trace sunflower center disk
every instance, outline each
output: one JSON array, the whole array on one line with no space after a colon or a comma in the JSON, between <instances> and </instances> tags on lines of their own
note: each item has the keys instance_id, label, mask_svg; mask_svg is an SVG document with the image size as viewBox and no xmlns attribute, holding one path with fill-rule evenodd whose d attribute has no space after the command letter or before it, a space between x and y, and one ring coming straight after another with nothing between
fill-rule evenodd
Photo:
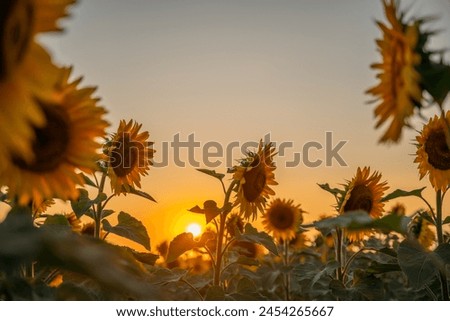
<instances>
[{"instance_id":1,"label":"sunflower center disk","mask_svg":"<svg viewBox=\"0 0 450 321\"><path fill-rule=\"evenodd\" d=\"M15 67L21 63L29 46L32 36L32 23L34 15L33 5L27 0L2 0L0 4L0 81L3 80L11 74Z\"/></svg>"},{"instance_id":2,"label":"sunflower center disk","mask_svg":"<svg viewBox=\"0 0 450 321\"><path fill-rule=\"evenodd\" d=\"M284 207L285 206L276 206L268 213L268 217L270 222L273 227L279 230L286 230L291 228L294 224L295 218L295 214L292 210L292 209Z\"/></svg>"},{"instance_id":3,"label":"sunflower center disk","mask_svg":"<svg viewBox=\"0 0 450 321\"><path fill-rule=\"evenodd\" d=\"M425 143L425 150L428 156L428 162L435 168L441 170L450 170L450 151L447 145L444 130L440 129L441 130L431 132L427 139Z\"/></svg>"},{"instance_id":4,"label":"sunflower center disk","mask_svg":"<svg viewBox=\"0 0 450 321\"><path fill-rule=\"evenodd\" d=\"M262 166L264 165L259 165L244 174L245 182L243 186L243 194L247 201L252 202L256 201L263 191L266 183L266 177L264 168Z\"/></svg>"},{"instance_id":5,"label":"sunflower center disk","mask_svg":"<svg viewBox=\"0 0 450 321\"><path fill-rule=\"evenodd\" d=\"M349 198L344 206L344 212L358 210L363 210L370 214L373 204L373 196L370 188L364 185L357 185L351 190L351 194Z\"/></svg>"},{"instance_id":6,"label":"sunflower center disk","mask_svg":"<svg viewBox=\"0 0 450 321\"><path fill-rule=\"evenodd\" d=\"M40 103L46 119L46 125L41 128L34 128L36 138L32 147L35 158L32 163L26 163L21 157L14 157L13 162L22 169L39 173L51 171L58 167L64 159L67 151L70 140L69 125L67 120L68 116L64 111L57 107Z\"/></svg>"},{"instance_id":7,"label":"sunflower center disk","mask_svg":"<svg viewBox=\"0 0 450 321\"><path fill-rule=\"evenodd\" d=\"M131 139L129 133L123 133L123 136L119 140L115 142L114 146L111 152L110 164L113 170L118 177L125 177L133 171L135 167L138 162L139 156L139 149L136 145Z\"/></svg>"}]
</instances>

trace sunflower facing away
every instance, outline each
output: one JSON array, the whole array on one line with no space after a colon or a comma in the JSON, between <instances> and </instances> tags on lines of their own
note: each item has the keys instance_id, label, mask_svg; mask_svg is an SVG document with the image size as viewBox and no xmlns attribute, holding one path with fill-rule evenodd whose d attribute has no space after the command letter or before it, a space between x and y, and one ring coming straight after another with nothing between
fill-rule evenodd
<instances>
[{"instance_id":1,"label":"sunflower facing away","mask_svg":"<svg viewBox=\"0 0 450 321\"><path fill-rule=\"evenodd\" d=\"M37 102L47 100L51 95L58 77L58 70L52 63L49 55L34 39L37 33L61 30L58 24L59 19L67 15L67 8L75 0L1 0L0 5L0 146L0 167L5 165L11 154L20 154L25 160L30 161L33 157L31 142L34 137L34 127L42 127L45 123L45 116Z\"/></svg>"},{"instance_id":2,"label":"sunflower facing away","mask_svg":"<svg viewBox=\"0 0 450 321\"><path fill-rule=\"evenodd\" d=\"M139 132L142 126L131 119L128 123L121 119L119 127L109 143L109 147L106 152L108 157L108 174L110 178L112 191L117 195L129 192L134 186L141 187L140 183L141 177L147 175L149 169L152 164L153 155L155 151L151 147L154 143L148 141L149 135L148 131Z\"/></svg>"},{"instance_id":3,"label":"sunflower facing away","mask_svg":"<svg viewBox=\"0 0 450 321\"><path fill-rule=\"evenodd\" d=\"M383 2L386 17L391 26L387 26L381 22L377 22L383 34L382 39L377 39L377 45L382 57L382 62L372 64L371 68L379 70L377 76L379 83L366 91L375 97L375 101L379 102L374 111L375 117L377 118L376 129L389 120L391 120L387 130L381 138L380 142L398 142L401 136L403 126L408 124L408 119L413 113L415 107L420 108L422 98L421 77L416 68L421 64L424 41L419 38L427 36L420 34L419 23L411 24L406 24L402 21L404 13L400 13L400 18L398 14L395 0L388 1Z\"/></svg>"},{"instance_id":4,"label":"sunflower facing away","mask_svg":"<svg viewBox=\"0 0 450 321\"><path fill-rule=\"evenodd\" d=\"M381 174L376 171L370 175L370 167L364 167L362 170L358 167L356 175L352 180L347 182L345 195L340 205L340 212L341 214L346 212L360 210L366 211L372 218L381 218L384 205L381 201L384 191L388 189L387 182L380 182L381 178ZM351 241L358 241L366 234L363 232L356 232L352 231L347 234L348 239Z\"/></svg>"},{"instance_id":5,"label":"sunflower facing away","mask_svg":"<svg viewBox=\"0 0 450 321\"><path fill-rule=\"evenodd\" d=\"M234 167L234 172L233 179L239 183L235 202L235 206L240 205L240 214L243 214L245 219L249 219L251 216L254 221L256 219L258 210L263 214L266 198L276 193L268 185L277 185L274 174L275 166L273 160L275 153L275 149L271 143L263 145L261 140L257 152L247 152L247 157L241 160L239 165Z\"/></svg>"},{"instance_id":6,"label":"sunflower facing away","mask_svg":"<svg viewBox=\"0 0 450 321\"><path fill-rule=\"evenodd\" d=\"M417 156L414 162L418 164L420 179L429 174L429 179L435 190L441 190L445 191L450 183L450 151L446 142L446 136L445 131L447 130L444 118L434 116L423 128L419 136L416 137L417 143ZM447 122L450 122L450 110L446 114Z\"/></svg>"},{"instance_id":7,"label":"sunflower facing away","mask_svg":"<svg viewBox=\"0 0 450 321\"><path fill-rule=\"evenodd\" d=\"M55 198L66 200L77 198L78 194L76 184L84 184L84 181L77 171L80 170L89 172L96 168L95 160L99 157L97 152L101 145L96 141L105 135L105 130L108 124L103 118L106 112L103 108L97 106L98 99L91 97L96 88L77 88L82 78L69 83L71 68L60 69L60 73L52 103L36 100L45 118L45 127L33 127L35 139L32 145L34 156L33 161L28 161L20 154L12 155L5 171L1 176L0 180L9 187L9 195L11 199L16 199L20 204L25 205L30 203L41 204L44 200Z\"/></svg>"},{"instance_id":8,"label":"sunflower facing away","mask_svg":"<svg viewBox=\"0 0 450 321\"><path fill-rule=\"evenodd\" d=\"M262 222L267 232L272 233L273 237L278 240L289 241L295 238L299 226L303 221L303 214L304 212L299 205L294 205L292 200L282 200L278 198L273 200L262 217L263 218Z\"/></svg>"}]
</instances>

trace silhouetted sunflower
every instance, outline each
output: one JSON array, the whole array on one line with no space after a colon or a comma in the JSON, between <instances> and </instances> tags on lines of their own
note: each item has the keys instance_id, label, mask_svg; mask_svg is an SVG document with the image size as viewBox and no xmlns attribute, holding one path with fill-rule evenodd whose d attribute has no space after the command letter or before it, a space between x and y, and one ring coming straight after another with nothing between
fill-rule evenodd
<instances>
[{"instance_id":1,"label":"silhouetted sunflower","mask_svg":"<svg viewBox=\"0 0 450 321\"><path fill-rule=\"evenodd\" d=\"M83 185L84 181L77 170L89 172L96 168L95 160L99 157L97 152L101 145L97 141L99 137L104 137L106 128L108 124L103 118L106 112L103 108L97 106L98 99L91 97L96 88L77 88L82 78L69 83L71 68L65 68L60 70L59 76L52 104L37 100L38 104L45 118L45 127L33 127L35 139L32 145L34 157L32 161L28 161L20 154L13 155L0 179L9 188L8 192L11 199L16 199L18 203L23 205L31 203L40 204L46 199L57 198L64 200L74 199L78 197L77 185Z\"/></svg>"},{"instance_id":2,"label":"silhouetted sunflower","mask_svg":"<svg viewBox=\"0 0 450 321\"><path fill-rule=\"evenodd\" d=\"M340 205L340 213L343 213L351 211L361 210L365 211L373 218L378 218L382 216L383 209L384 205L381 201L384 191L388 189L387 182L380 182L381 178L381 174L376 171L370 176L370 167L365 167L361 170L359 166L355 177L350 181L348 181L345 187L346 193ZM357 232L352 231L347 234L350 241L356 241L362 239L365 233L361 231Z\"/></svg>"},{"instance_id":3,"label":"silhouetted sunflower","mask_svg":"<svg viewBox=\"0 0 450 321\"><path fill-rule=\"evenodd\" d=\"M445 120L435 115L423 128L419 136L416 137L417 143L417 156L414 162L418 164L419 174L421 179L428 174L431 183L435 190L446 190L450 182L450 151L446 142L446 127ZM448 123L450 120L450 112L447 112L446 117Z\"/></svg>"},{"instance_id":4,"label":"silhouetted sunflower","mask_svg":"<svg viewBox=\"0 0 450 321\"><path fill-rule=\"evenodd\" d=\"M273 200L262 217L263 218L262 223L264 226L266 231L272 234L275 239L287 240L288 241L296 237L296 233L300 224L303 222L303 210L301 210L300 205L294 205L292 200L281 200L280 198Z\"/></svg>"},{"instance_id":5,"label":"silhouetted sunflower","mask_svg":"<svg viewBox=\"0 0 450 321\"><path fill-rule=\"evenodd\" d=\"M381 71L376 75L380 83L366 91L376 97L376 101L380 101L374 111L377 121L376 128L380 127L386 121L390 120L390 124L386 131L379 141L384 142L396 142L400 139L403 126L408 124L408 118L413 114L415 106L420 108L422 99L421 76L417 69L421 62L421 55L425 41L421 41L420 37L427 37L419 32L419 23L407 24L403 21L404 14L397 11L396 2L393 0L389 1L383 1L385 14L390 25L388 26L381 22L377 22L383 34L382 38L376 41L377 45L382 57L382 62L372 64L371 68Z\"/></svg>"},{"instance_id":6,"label":"silhouetted sunflower","mask_svg":"<svg viewBox=\"0 0 450 321\"><path fill-rule=\"evenodd\" d=\"M274 174L275 166L273 161L273 157L275 153L271 143L264 145L261 140L257 153L247 151L247 157L241 160L239 165L234 167L234 172L233 179L239 183L234 206L240 205L240 213L246 219L252 218L252 221L256 219L258 210L263 214L266 198L276 193L268 185L277 185Z\"/></svg>"},{"instance_id":7,"label":"silhouetted sunflower","mask_svg":"<svg viewBox=\"0 0 450 321\"><path fill-rule=\"evenodd\" d=\"M46 101L50 100L59 74L58 70L52 63L49 55L34 39L36 34L43 32L60 30L58 23L59 18L67 16L67 6L76 1L70 0L1 0L0 5L0 146L0 171L4 168L12 154L20 155L24 160L31 161L33 157L32 141L35 133L34 128L45 126L45 116L40 107L38 101Z\"/></svg>"},{"instance_id":8,"label":"silhouetted sunflower","mask_svg":"<svg viewBox=\"0 0 450 321\"><path fill-rule=\"evenodd\" d=\"M142 176L146 176L152 164L152 160L154 151L151 147L154 142L148 142L149 134L147 131L139 133L142 126L131 119L127 124L125 120L121 120L117 131L112 138L107 151L108 159L108 174L110 178L112 191L117 195L129 192L130 188L141 187L140 181Z\"/></svg>"}]
</instances>

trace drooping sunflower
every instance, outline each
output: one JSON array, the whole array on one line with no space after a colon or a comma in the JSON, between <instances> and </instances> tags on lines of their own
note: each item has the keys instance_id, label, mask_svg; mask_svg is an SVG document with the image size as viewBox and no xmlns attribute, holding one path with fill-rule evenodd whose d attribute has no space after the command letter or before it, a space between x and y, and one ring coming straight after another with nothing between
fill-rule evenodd
<instances>
[{"instance_id":1,"label":"drooping sunflower","mask_svg":"<svg viewBox=\"0 0 450 321\"><path fill-rule=\"evenodd\" d=\"M387 182L380 182L381 178L381 174L376 171L370 174L370 167L365 167L361 170L358 166L357 172L354 178L346 183L345 190L346 192L344 196L340 201L340 209L339 211L341 214L346 212L360 210L366 211L372 218L378 218L382 216L383 209L384 205L381 201L384 191L388 189ZM347 236L350 241L358 241L366 234L362 231L354 231L348 232Z\"/></svg>"},{"instance_id":2,"label":"drooping sunflower","mask_svg":"<svg viewBox=\"0 0 450 321\"><path fill-rule=\"evenodd\" d=\"M292 200L282 200L278 198L273 200L262 217L263 218L262 223L266 231L272 234L275 239L285 241L289 241L295 237L300 224L303 222L303 215L304 211L300 208L300 205L294 205Z\"/></svg>"},{"instance_id":3,"label":"drooping sunflower","mask_svg":"<svg viewBox=\"0 0 450 321\"><path fill-rule=\"evenodd\" d=\"M419 174L421 179L428 174L430 182L435 189L436 190L446 190L450 182L450 151L446 142L446 134L447 126L445 122L450 122L450 110L446 114L446 121L441 117L435 116L424 126L419 136L416 137L417 145L416 157L414 162L418 164Z\"/></svg>"},{"instance_id":4,"label":"drooping sunflower","mask_svg":"<svg viewBox=\"0 0 450 321\"><path fill-rule=\"evenodd\" d=\"M41 127L33 127L35 139L32 144L33 158L30 162L20 154L13 154L10 159L5 170L0 179L8 188L9 197L16 200L19 204L26 205L31 203L40 204L45 200L55 198L66 200L78 198L77 184L83 185L84 181L80 175L79 170L90 172L96 168L95 160L99 157L97 150L101 147L97 140L105 135L105 130L109 123L103 119L106 112L104 108L98 106L98 99L91 96L97 90L91 87L83 88L78 88L81 78L69 83L71 68L64 68L59 70L59 78L56 84L54 95L51 101L44 101L36 100L45 118L45 125Z\"/></svg>"},{"instance_id":5,"label":"drooping sunflower","mask_svg":"<svg viewBox=\"0 0 450 321\"><path fill-rule=\"evenodd\" d=\"M130 191L130 188L141 187L140 181L142 176L147 175L151 165L154 151L151 147L154 143L148 141L149 135L148 131L139 132L142 126L133 120L127 122L121 119L117 132L113 135L106 151L108 168L108 175L110 179L112 191L117 195L122 193L125 194Z\"/></svg>"},{"instance_id":6,"label":"drooping sunflower","mask_svg":"<svg viewBox=\"0 0 450 321\"><path fill-rule=\"evenodd\" d=\"M234 205L240 205L240 214L243 214L245 219L250 219L255 220L257 216L257 211L264 212L264 207L267 197L276 194L269 185L277 185L274 174L275 166L273 160L275 153L275 149L271 143L265 144L260 141L257 153L249 151L247 153L247 157L241 160L239 165L233 168L234 172L233 179L238 182L236 198Z\"/></svg>"},{"instance_id":7,"label":"drooping sunflower","mask_svg":"<svg viewBox=\"0 0 450 321\"><path fill-rule=\"evenodd\" d=\"M0 5L0 146L0 172L8 160L11 154L20 154L25 160L30 161L33 157L32 142L35 127L42 127L45 123L45 116L38 104L38 100L45 100L51 96L58 77L58 69L52 64L50 56L34 39L36 34L43 32L60 30L58 23L60 18L66 16L68 7L75 0L1 0Z\"/></svg>"},{"instance_id":8,"label":"drooping sunflower","mask_svg":"<svg viewBox=\"0 0 450 321\"><path fill-rule=\"evenodd\" d=\"M233 237L236 236L236 232L242 233L244 229L244 223L241 216L236 213L232 213L229 217L226 222L226 229L229 234Z\"/></svg>"},{"instance_id":9,"label":"drooping sunflower","mask_svg":"<svg viewBox=\"0 0 450 321\"><path fill-rule=\"evenodd\" d=\"M382 39L377 39L377 45L382 57L382 62L372 64L370 68L379 70L377 76L379 83L366 91L375 97L375 101L379 102L375 109L374 114L377 119L376 129L389 120L391 120L387 130L381 138L379 142L396 142L400 139L403 127L408 124L408 119L414 112L414 108L421 108L422 93L421 76L417 69L421 62L427 35L420 33L418 22L408 24L404 23L404 13L398 12L396 2L383 0L385 14L390 25L388 26L381 22L376 21L383 34Z\"/></svg>"}]
</instances>

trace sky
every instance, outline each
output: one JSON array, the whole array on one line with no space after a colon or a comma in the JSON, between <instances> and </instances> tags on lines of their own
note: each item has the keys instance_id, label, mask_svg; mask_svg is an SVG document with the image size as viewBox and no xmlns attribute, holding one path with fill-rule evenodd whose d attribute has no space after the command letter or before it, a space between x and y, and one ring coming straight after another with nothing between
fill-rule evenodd
<instances>
[{"instance_id":1,"label":"sky","mask_svg":"<svg viewBox=\"0 0 450 321\"><path fill-rule=\"evenodd\" d=\"M191 134L200 143L194 154L200 168L207 167L202 160L202 147L215 141L225 148L232 142L242 143L258 141L268 134L277 144L292 142L284 155L276 157L276 197L292 199L306 210L305 221L312 221L320 214L333 214L333 197L319 188L316 183L327 183L336 186L352 178L358 166L368 166L381 172L391 191L397 188L408 190L427 186L425 195L433 203L434 195L427 179L419 180L417 165L413 163L415 150L412 141L416 134L412 129L406 132L400 144L387 146L376 143L383 131L374 129L373 106L367 103L370 97L363 92L376 83L374 71L369 68L370 64L380 60L374 40L381 35L374 19L384 20L381 2L373 0L295 0L226 0L147 1L143 0L85 0L78 3L72 10L72 16L63 23L66 29L65 34L45 36L41 38L57 63L74 66L74 77L84 76L83 85L98 86L97 94L109 112L110 132L116 131L120 119L136 119L148 131L156 149L155 164L168 160L168 166L154 166L143 180L143 189L159 202L153 203L134 196L118 197L109 204L116 210L129 212L143 221L147 227L154 247L157 243L183 232L188 223L195 221L203 223L203 216L188 213L187 209L211 199L220 204L224 201L219 182L195 170L193 163L177 167L172 149L166 158L164 146L170 146L178 134L179 141L186 141ZM410 15L438 15L439 19L429 25L433 29L443 29L430 43L433 48L450 48L450 0L417 0L400 2L402 8L410 7ZM308 155L309 159L287 168L286 162L311 143L325 147ZM328 148L333 148L342 141L339 153L345 165L334 160L327 166L325 154L328 134ZM424 206L421 202L405 199L408 214ZM227 166L225 157L219 159L221 166L212 169L225 174ZM313 168L306 165L308 160L324 160L321 165ZM228 158L237 160L243 156L237 147ZM183 150L179 157L187 163L187 151ZM424 121L418 120L413 123L420 129ZM231 175L223 180L229 185ZM430 116L438 109L431 109Z\"/></svg>"}]
</instances>

